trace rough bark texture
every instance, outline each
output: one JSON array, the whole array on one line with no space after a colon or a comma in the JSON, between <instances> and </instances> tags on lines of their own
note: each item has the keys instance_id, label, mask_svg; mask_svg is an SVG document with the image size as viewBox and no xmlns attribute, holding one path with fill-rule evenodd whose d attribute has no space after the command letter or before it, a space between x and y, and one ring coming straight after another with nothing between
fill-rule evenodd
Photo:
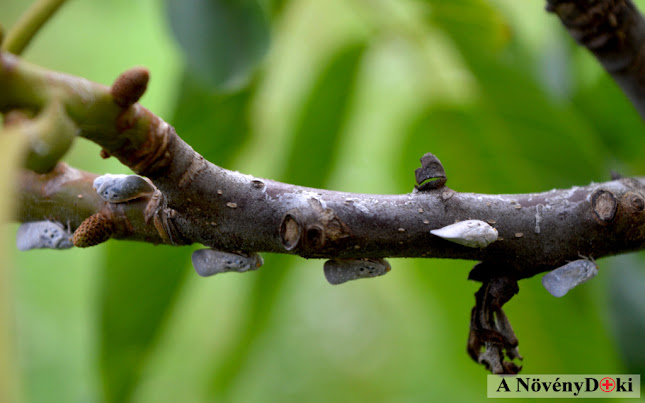
<instances>
[{"instance_id":1,"label":"rough bark texture","mask_svg":"<svg viewBox=\"0 0 645 403\"><path fill-rule=\"evenodd\" d=\"M138 69L119 78L112 89L77 78L47 71L27 64L8 54L1 54L0 82L7 91L0 93L0 109L38 109L47 104L47 93L63 94L67 112L80 130L79 134L101 145L104 156L112 155L136 172L151 179L158 190L154 196L116 204L100 201L92 187L93 176L62 165L48 174L25 173L23 179L21 221L54 218L75 228L86 218L100 211L115 220L113 237L179 245L198 243L224 251L288 253L317 258L354 257L428 257L468 259L493 263L490 267L503 267L514 272L514 277L523 278L557 267L582 255L598 257L641 249L645 242L644 186L638 180L628 179L536 194L510 195L484 195L456 192L446 187L443 177L435 187L422 185L407 195L365 195L299 187L226 170L206 161L178 136L172 127L139 104L120 101L128 98L128 91L141 95L141 81L147 82L147 76ZM499 231L500 239L484 249L465 247L431 235L429 231L466 219L479 219L492 225ZM417 170L416 182L443 175L434 169L424 177L423 170ZM42 91L25 92L43 86ZM415 177L411 171L411 189Z\"/></svg>"},{"instance_id":2,"label":"rough bark texture","mask_svg":"<svg viewBox=\"0 0 645 403\"><path fill-rule=\"evenodd\" d=\"M492 271L499 267L512 271L518 279L555 268L582 255L596 258L641 249L645 246L644 182L629 178L583 187L532 194L506 195L488 195L456 192L446 187L430 191L417 191L402 195L384 195L356 194L300 187L232 172L204 162L205 166L189 185L166 191L171 185L165 180L153 179L156 185L163 184L164 194L170 194L164 214L169 223L172 238L165 242L179 245L197 242L219 250L232 251L290 253L314 258L408 257L458 258L489 262ZM165 241L151 220L147 219L151 206L159 207L154 197L146 197L125 203L109 203L100 199L92 187L95 176L60 164L52 173L41 175L29 172L23 173L19 221L35 221L47 218L69 224L75 230L86 217L100 212L112 218L116 224L113 238L161 243ZM479 219L489 223L498 230L500 238L485 249L471 248L453 243L430 234L428 230L442 227L466 219Z\"/></svg>"}]
</instances>

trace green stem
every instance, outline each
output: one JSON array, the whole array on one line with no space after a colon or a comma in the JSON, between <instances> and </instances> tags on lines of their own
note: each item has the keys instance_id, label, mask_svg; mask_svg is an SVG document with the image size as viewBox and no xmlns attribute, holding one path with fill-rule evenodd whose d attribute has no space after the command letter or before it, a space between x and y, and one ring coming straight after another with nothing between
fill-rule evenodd
<instances>
[{"instance_id":1,"label":"green stem","mask_svg":"<svg viewBox=\"0 0 645 403\"><path fill-rule=\"evenodd\" d=\"M40 29L60 7L66 0L37 0L21 17L18 21L7 34L2 46L3 50L16 54L22 53L32 39Z\"/></svg>"}]
</instances>

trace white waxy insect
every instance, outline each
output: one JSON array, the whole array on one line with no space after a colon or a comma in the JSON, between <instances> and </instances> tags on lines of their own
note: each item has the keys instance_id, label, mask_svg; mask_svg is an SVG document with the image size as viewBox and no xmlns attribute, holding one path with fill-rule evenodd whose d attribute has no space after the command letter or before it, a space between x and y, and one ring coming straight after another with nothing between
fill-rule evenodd
<instances>
[{"instance_id":1,"label":"white waxy insect","mask_svg":"<svg viewBox=\"0 0 645 403\"><path fill-rule=\"evenodd\" d=\"M324 265L324 273L327 280L330 284L335 285L341 284L351 280L381 276L392 270L390 265L385 259L373 259L369 258L357 259L342 259L338 258L326 261Z\"/></svg>"},{"instance_id":2,"label":"white waxy insect","mask_svg":"<svg viewBox=\"0 0 645 403\"><path fill-rule=\"evenodd\" d=\"M106 174L96 178L93 183L93 187L97 192L100 198L107 202L116 203L120 203L135 199L150 194L154 192L154 187L145 179L137 175L113 174Z\"/></svg>"},{"instance_id":3,"label":"white waxy insect","mask_svg":"<svg viewBox=\"0 0 645 403\"><path fill-rule=\"evenodd\" d=\"M201 249L192 253L192 263L197 273L202 277L206 277L225 272L243 272L257 270L264 263L262 257L255 253L246 255L219 251L211 249Z\"/></svg>"},{"instance_id":4,"label":"white waxy insect","mask_svg":"<svg viewBox=\"0 0 645 403\"><path fill-rule=\"evenodd\" d=\"M496 241L498 237L498 231L487 223L480 220L465 220L437 229L431 230L430 233L447 240L465 246L475 248L483 248Z\"/></svg>"},{"instance_id":5,"label":"white waxy insect","mask_svg":"<svg viewBox=\"0 0 645 403\"><path fill-rule=\"evenodd\" d=\"M57 222L49 221L32 222L24 223L18 228L16 240L17 248L22 251L34 249L67 249L73 247L72 239L72 235L64 226Z\"/></svg>"},{"instance_id":6,"label":"white waxy insect","mask_svg":"<svg viewBox=\"0 0 645 403\"><path fill-rule=\"evenodd\" d=\"M580 259L568 263L544 275L541 280L544 287L549 293L555 297L561 297L565 295L572 289L596 276L598 272L598 267L593 260L585 259Z\"/></svg>"}]
</instances>

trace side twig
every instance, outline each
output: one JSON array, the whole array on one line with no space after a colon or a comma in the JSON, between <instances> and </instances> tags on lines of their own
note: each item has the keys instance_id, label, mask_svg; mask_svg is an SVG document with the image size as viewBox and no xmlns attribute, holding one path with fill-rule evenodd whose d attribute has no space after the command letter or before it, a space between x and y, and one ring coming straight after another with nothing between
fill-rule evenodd
<instances>
[{"instance_id":1,"label":"side twig","mask_svg":"<svg viewBox=\"0 0 645 403\"><path fill-rule=\"evenodd\" d=\"M2 50L15 54L21 54L41 28L67 0L37 0L21 17L13 28L7 32L6 36L2 45Z\"/></svg>"}]
</instances>

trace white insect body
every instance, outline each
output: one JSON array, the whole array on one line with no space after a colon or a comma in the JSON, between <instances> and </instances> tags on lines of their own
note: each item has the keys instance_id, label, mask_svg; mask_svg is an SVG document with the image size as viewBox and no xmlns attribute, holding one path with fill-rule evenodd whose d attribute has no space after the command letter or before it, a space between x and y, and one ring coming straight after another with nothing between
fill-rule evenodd
<instances>
[{"instance_id":1,"label":"white insect body","mask_svg":"<svg viewBox=\"0 0 645 403\"><path fill-rule=\"evenodd\" d=\"M549 293L555 297L561 297L565 295L572 289L596 276L598 272L598 267L593 260L585 259L580 259L568 263L544 275L541 280L544 287Z\"/></svg>"},{"instance_id":2,"label":"white insect body","mask_svg":"<svg viewBox=\"0 0 645 403\"><path fill-rule=\"evenodd\" d=\"M193 252L191 260L196 271L201 277L206 277L225 272L243 272L257 270L263 263L263 259L258 254L254 253L248 255L225 252L209 249L202 249Z\"/></svg>"},{"instance_id":3,"label":"white insect body","mask_svg":"<svg viewBox=\"0 0 645 403\"><path fill-rule=\"evenodd\" d=\"M93 183L93 187L97 192L100 198L107 202L116 203L120 203L135 199L154 192L154 187L145 179L137 175L113 174L106 174L96 178Z\"/></svg>"},{"instance_id":4,"label":"white insect body","mask_svg":"<svg viewBox=\"0 0 645 403\"><path fill-rule=\"evenodd\" d=\"M430 233L452 242L468 247L479 248L483 248L496 241L498 237L498 231L487 223L480 220L465 220L437 229L431 230Z\"/></svg>"},{"instance_id":5,"label":"white insect body","mask_svg":"<svg viewBox=\"0 0 645 403\"><path fill-rule=\"evenodd\" d=\"M324 265L324 273L327 280L330 284L335 285L341 284L353 280L380 276L385 274L391 270L390 264L385 259L371 259L367 258L359 259L342 259L338 258L329 260Z\"/></svg>"},{"instance_id":6,"label":"white insect body","mask_svg":"<svg viewBox=\"0 0 645 403\"><path fill-rule=\"evenodd\" d=\"M46 220L46 221L29 222L21 224L17 231L16 242L17 248L22 251L34 249L67 249L73 247L72 239L72 235L61 223Z\"/></svg>"}]
</instances>

